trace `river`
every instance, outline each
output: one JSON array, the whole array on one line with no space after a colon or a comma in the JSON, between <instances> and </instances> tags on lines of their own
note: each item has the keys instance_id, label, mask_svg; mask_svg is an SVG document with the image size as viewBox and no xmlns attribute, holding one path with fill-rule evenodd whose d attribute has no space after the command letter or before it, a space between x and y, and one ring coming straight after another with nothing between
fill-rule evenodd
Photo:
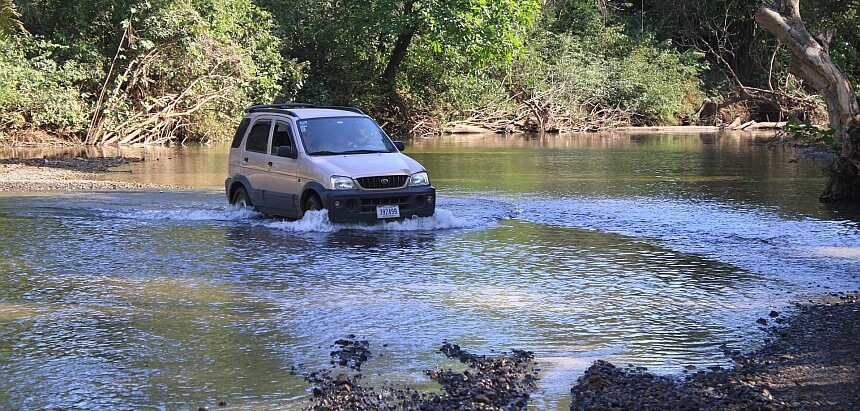
<instances>
[{"instance_id":1,"label":"river","mask_svg":"<svg viewBox=\"0 0 860 411\"><path fill-rule=\"evenodd\" d=\"M755 349L767 335L758 319L777 324L770 311L789 315L793 302L860 288L860 212L819 205L817 198L825 185L820 163L800 158L793 148L768 148L751 134L614 133L534 137L490 135L452 136L410 142L406 152L427 167L439 198L435 217L381 225L331 225L320 212L298 221L283 221L228 207L223 190L228 146L220 145L136 148L74 149L71 155L126 155L146 158L101 177L114 180L177 185L188 188L164 191L0 193L0 410L73 409L90 410L123 409L190 410L225 402L223 409L298 409L309 404L309 390L300 372L329 368L333 341L352 334L369 342L373 355L362 369L363 385L393 384L435 390L424 369L458 367L437 351L448 340L475 354L491 354L520 348L535 352L541 379L530 409L564 410L574 380L596 359L643 366L658 374L682 375L689 369L730 364L723 351ZM70 149L21 149L1 151L0 156L43 156Z\"/></svg>"}]
</instances>

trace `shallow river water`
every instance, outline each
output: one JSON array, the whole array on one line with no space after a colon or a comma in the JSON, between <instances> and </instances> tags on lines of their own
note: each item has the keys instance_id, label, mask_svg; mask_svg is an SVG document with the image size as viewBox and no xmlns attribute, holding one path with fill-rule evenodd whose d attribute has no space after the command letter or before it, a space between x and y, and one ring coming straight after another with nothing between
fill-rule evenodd
<instances>
[{"instance_id":1,"label":"shallow river water","mask_svg":"<svg viewBox=\"0 0 860 411\"><path fill-rule=\"evenodd\" d=\"M91 410L122 409L191 410L225 401L227 409L296 409L308 405L309 387L293 370L328 369L333 342L350 334L369 341L373 355L362 369L365 385L389 384L435 389L423 370L457 366L437 352L444 340L456 343L472 353L489 354L517 349L534 351L541 373L539 392L532 398L532 410L565 410L570 386L594 359L645 366L656 373L682 375L686 368L729 364L723 349L751 350L767 335L756 321L774 310L786 315L794 301L860 288L860 212L823 207L816 201L825 183L818 163L802 159L791 149L769 149L747 134L649 134L538 136L455 136L411 142L406 152L427 166L440 200L435 217L375 226L331 225L320 212L299 221L283 221L228 207L223 191L228 151L224 145L169 148L84 150L84 155L135 155L146 159L106 175L107 179L187 186L177 191L0 193L0 410L73 409ZM0 156L56 154L38 150L3 151Z\"/></svg>"}]
</instances>

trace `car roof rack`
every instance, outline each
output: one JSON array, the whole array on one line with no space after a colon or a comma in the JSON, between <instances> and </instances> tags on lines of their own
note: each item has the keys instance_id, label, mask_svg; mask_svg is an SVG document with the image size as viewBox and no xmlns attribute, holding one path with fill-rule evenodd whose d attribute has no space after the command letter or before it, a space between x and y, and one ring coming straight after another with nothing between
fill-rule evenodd
<instances>
[{"instance_id":1,"label":"car roof rack","mask_svg":"<svg viewBox=\"0 0 860 411\"><path fill-rule=\"evenodd\" d=\"M340 110L341 110L354 112L360 114L365 114L362 110L354 107L342 106L322 106L317 108Z\"/></svg>"},{"instance_id":2,"label":"car roof rack","mask_svg":"<svg viewBox=\"0 0 860 411\"><path fill-rule=\"evenodd\" d=\"M243 110L247 113L274 110L286 110L300 108L309 108L328 109L349 111L364 115L366 114L360 109L354 107L342 106L322 106L306 103L297 103L291 102L289 103L261 104L252 105Z\"/></svg>"},{"instance_id":3,"label":"car roof rack","mask_svg":"<svg viewBox=\"0 0 860 411\"><path fill-rule=\"evenodd\" d=\"M282 109L286 110L294 108L315 108L319 107L313 104L305 103L277 103L275 104L257 104L247 107L244 111L248 113L270 109Z\"/></svg>"}]
</instances>

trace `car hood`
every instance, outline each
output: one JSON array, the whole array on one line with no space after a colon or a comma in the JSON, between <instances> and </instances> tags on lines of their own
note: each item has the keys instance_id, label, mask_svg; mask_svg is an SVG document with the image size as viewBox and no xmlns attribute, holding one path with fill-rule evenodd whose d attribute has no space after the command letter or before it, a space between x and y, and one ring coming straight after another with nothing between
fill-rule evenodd
<instances>
[{"instance_id":1,"label":"car hood","mask_svg":"<svg viewBox=\"0 0 860 411\"><path fill-rule=\"evenodd\" d=\"M399 175L410 175L425 169L416 161L399 152L395 153L354 154L344 155L318 156L310 157L316 165L324 168L333 175L340 175L355 178L374 176Z\"/></svg>"}]
</instances>

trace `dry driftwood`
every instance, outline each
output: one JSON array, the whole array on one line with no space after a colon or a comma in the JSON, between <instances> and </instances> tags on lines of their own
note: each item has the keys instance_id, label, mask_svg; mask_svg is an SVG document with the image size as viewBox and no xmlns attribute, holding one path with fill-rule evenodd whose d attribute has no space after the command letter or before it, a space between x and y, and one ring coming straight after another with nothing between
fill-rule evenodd
<instances>
[{"instance_id":1,"label":"dry driftwood","mask_svg":"<svg viewBox=\"0 0 860 411\"><path fill-rule=\"evenodd\" d=\"M444 129L444 133L482 133L486 132L509 133L536 132L559 133L566 133L584 131L596 131L631 126L633 122L633 116L619 108L604 107L596 104L582 103L573 108L567 107L562 105L542 102L536 97L525 101L514 109L507 111L476 111L469 113L466 119L449 123Z\"/></svg>"}]
</instances>

